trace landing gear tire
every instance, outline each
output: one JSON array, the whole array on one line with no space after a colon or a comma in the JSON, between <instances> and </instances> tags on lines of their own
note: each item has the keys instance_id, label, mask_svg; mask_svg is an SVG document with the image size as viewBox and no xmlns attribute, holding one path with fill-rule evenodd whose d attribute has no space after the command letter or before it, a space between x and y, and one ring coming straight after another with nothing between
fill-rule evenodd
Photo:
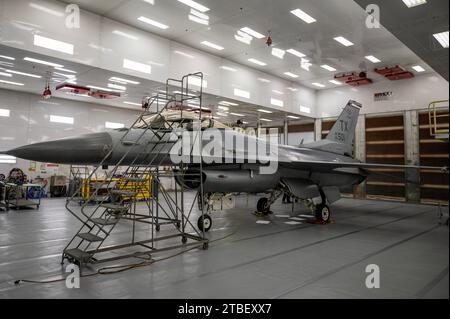
<instances>
[{"instance_id":1,"label":"landing gear tire","mask_svg":"<svg viewBox=\"0 0 450 319\"><path fill-rule=\"evenodd\" d=\"M211 229L212 225L212 220L210 216L208 215L204 215L199 217L197 225L199 230L203 232L207 232Z\"/></svg>"},{"instance_id":2,"label":"landing gear tire","mask_svg":"<svg viewBox=\"0 0 450 319\"><path fill-rule=\"evenodd\" d=\"M186 244L188 240L187 237L183 236L182 239L182 243L185 244Z\"/></svg>"},{"instance_id":3,"label":"landing gear tire","mask_svg":"<svg viewBox=\"0 0 450 319\"><path fill-rule=\"evenodd\" d=\"M270 212L270 207L269 200L266 198L262 198L258 200L257 205L257 211L260 213L264 213L262 214L268 215Z\"/></svg>"},{"instance_id":4,"label":"landing gear tire","mask_svg":"<svg viewBox=\"0 0 450 319\"><path fill-rule=\"evenodd\" d=\"M330 208L326 205L321 204L316 207L316 209L315 216L317 221L324 222L322 223L327 223L329 222L331 217L331 213Z\"/></svg>"}]
</instances>

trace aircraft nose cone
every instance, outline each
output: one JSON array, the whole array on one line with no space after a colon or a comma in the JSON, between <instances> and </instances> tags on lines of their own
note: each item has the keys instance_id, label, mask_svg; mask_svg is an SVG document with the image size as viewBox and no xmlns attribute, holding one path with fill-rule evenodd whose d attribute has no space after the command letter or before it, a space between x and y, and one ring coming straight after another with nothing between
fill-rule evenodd
<instances>
[{"instance_id":1,"label":"aircraft nose cone","mask_svg":"<svg viewBox=\"0 0 450 319\"><path fill-rule=\"evenodd\" d=\"M98 164L108 153L112 146L112 139L109 133L104 132L84 135L78 137L68 138L45 142L38 143L20 147L7 152L7 154L20 158L39 162L65 164L78 164L91 165Z\"/></svg>"}]
</instances>

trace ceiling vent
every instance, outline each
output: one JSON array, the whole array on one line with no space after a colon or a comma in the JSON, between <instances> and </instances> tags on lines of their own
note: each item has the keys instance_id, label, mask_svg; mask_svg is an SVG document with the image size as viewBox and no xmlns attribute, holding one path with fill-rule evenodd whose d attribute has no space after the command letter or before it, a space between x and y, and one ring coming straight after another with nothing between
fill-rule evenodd
<instances>
[{"instance_id":1,"label":"ceiling vent","mask_svg":"<svg viewBox=\"0 0 450 319\"><path fill-rule=\"evenodd\" d=\"M359 86L364 85L371 84L374 82L369 78L367 77L367 73L363 72L351 72L347 73L343 73L335 75L335 79L341 82L343 82L349 85L354 86Z\"/></svg>"},{"instance_id":2,"label":"ceiling vent","mask_svg":"<svg viewBox=\"0 0 450 319\"><path fill-rule=\"evenodd\" d=\"M375 69L374 71L392 81L407 79L414 78L414 74L412 72L408 71L407 71L403 68L397 65L396 66L380 68Z\"/></svg>"}]
</instances>

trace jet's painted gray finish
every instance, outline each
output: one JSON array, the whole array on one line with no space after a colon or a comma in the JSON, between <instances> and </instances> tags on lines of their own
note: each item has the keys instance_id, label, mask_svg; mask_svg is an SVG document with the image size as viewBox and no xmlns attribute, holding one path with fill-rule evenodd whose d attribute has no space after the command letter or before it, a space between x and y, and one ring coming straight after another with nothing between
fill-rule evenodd
<instances>
[{"instance_id":1,"label":"jet's painted gray finish","mask_svg":"<svg viewBox=\"0 0 450 319\"><path fill-rule=\"evenodd\" d=\"M266 141L228 129L220 130L222 140L220 145L222 152L221 164L211 163L214 156L209 153L203 153L203 174L204 190L208 192L229 193L250 193L269 192L281 186L295 196L303 199L303 196L320 195L322 190L336 201L336 189L361 183L369 176L368 168L380 167L419 168L414 166L370 164L362 163L349 156L354 138L356 124L361 105L353 101L349 101L327 138L322 141L296 147L281 145L272 145L269 153L258 160L268 160L277 166L277 170L272 174L261 174L260 169L263 165L256 160L257 150L248 145L254 145L265 150L270 145ZM105 165L145 165L155 166L178 165L170 155L178 154L185 139L195 140L201 131L178 128L158 137L151 132L139 129L121 129L106 133L98 133L72 138L29 145L9 151L7 154L30 160L62 164ZM187 153L187 158L181 158L194 172L196 168L195 153ZM230 147L222 141L240 138L244 140L242 147ZM200 180L195 183L177 181L194 189L199 186ZM210 143L210 138L202 141L203 149ZM109 152L110 156L105 161L101 161ZM121 140L127 131L126 140ZM235 161L225 162L230 157Z\"/></svg>"}]
</instances>

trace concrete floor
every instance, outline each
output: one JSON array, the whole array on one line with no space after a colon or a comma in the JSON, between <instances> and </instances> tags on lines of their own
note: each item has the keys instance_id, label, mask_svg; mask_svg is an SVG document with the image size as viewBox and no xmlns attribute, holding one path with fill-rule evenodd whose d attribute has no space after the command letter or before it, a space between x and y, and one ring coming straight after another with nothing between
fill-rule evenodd
<instances>
[{"instance_id":1,"label":"concrete floor","mask_svg":"<svg viewBox=\"0 0 450 319\"><path fill-rule=\"evenodd\" d=\"M44 199L39 211L31 210L0 212L0 298L252 298L449 298L449 230L447 226L438 226L437 207L411 204L343 199L332 206L335 224L320 226L307 223L289 225L290 219L274 215L263 219L252 215L257 197L238 198L236 209L215 214L212 232L208 235L212 239L227 238L211 243L208 251L197 249L150 266L112 275L99 275L81 279L81 289L67 289L65 283L13 285L16 279L44 280L61 278L65 271L60 264L61 252L80 225L64 208L64 199ZM377 264L381 271L381 289L367 289L365 268L368 264ZM111 242L123 242L129 239L129 222L121 222L111 238ZM307 212L300 208L291 214L291 206L278 203L272 207L275 213L296 216ZM148 233L148 226L138 228L140 238ZM84 270L85 275L104 265L94 265ZM157 259L176 253L172 251L153 256ZM139 261L129 260L115 261L114 265ZM257 224L258 220L269 220L271 224ZM163 234L170 232L167 226L162 229Z\"/></svg>"}]
</instances>

